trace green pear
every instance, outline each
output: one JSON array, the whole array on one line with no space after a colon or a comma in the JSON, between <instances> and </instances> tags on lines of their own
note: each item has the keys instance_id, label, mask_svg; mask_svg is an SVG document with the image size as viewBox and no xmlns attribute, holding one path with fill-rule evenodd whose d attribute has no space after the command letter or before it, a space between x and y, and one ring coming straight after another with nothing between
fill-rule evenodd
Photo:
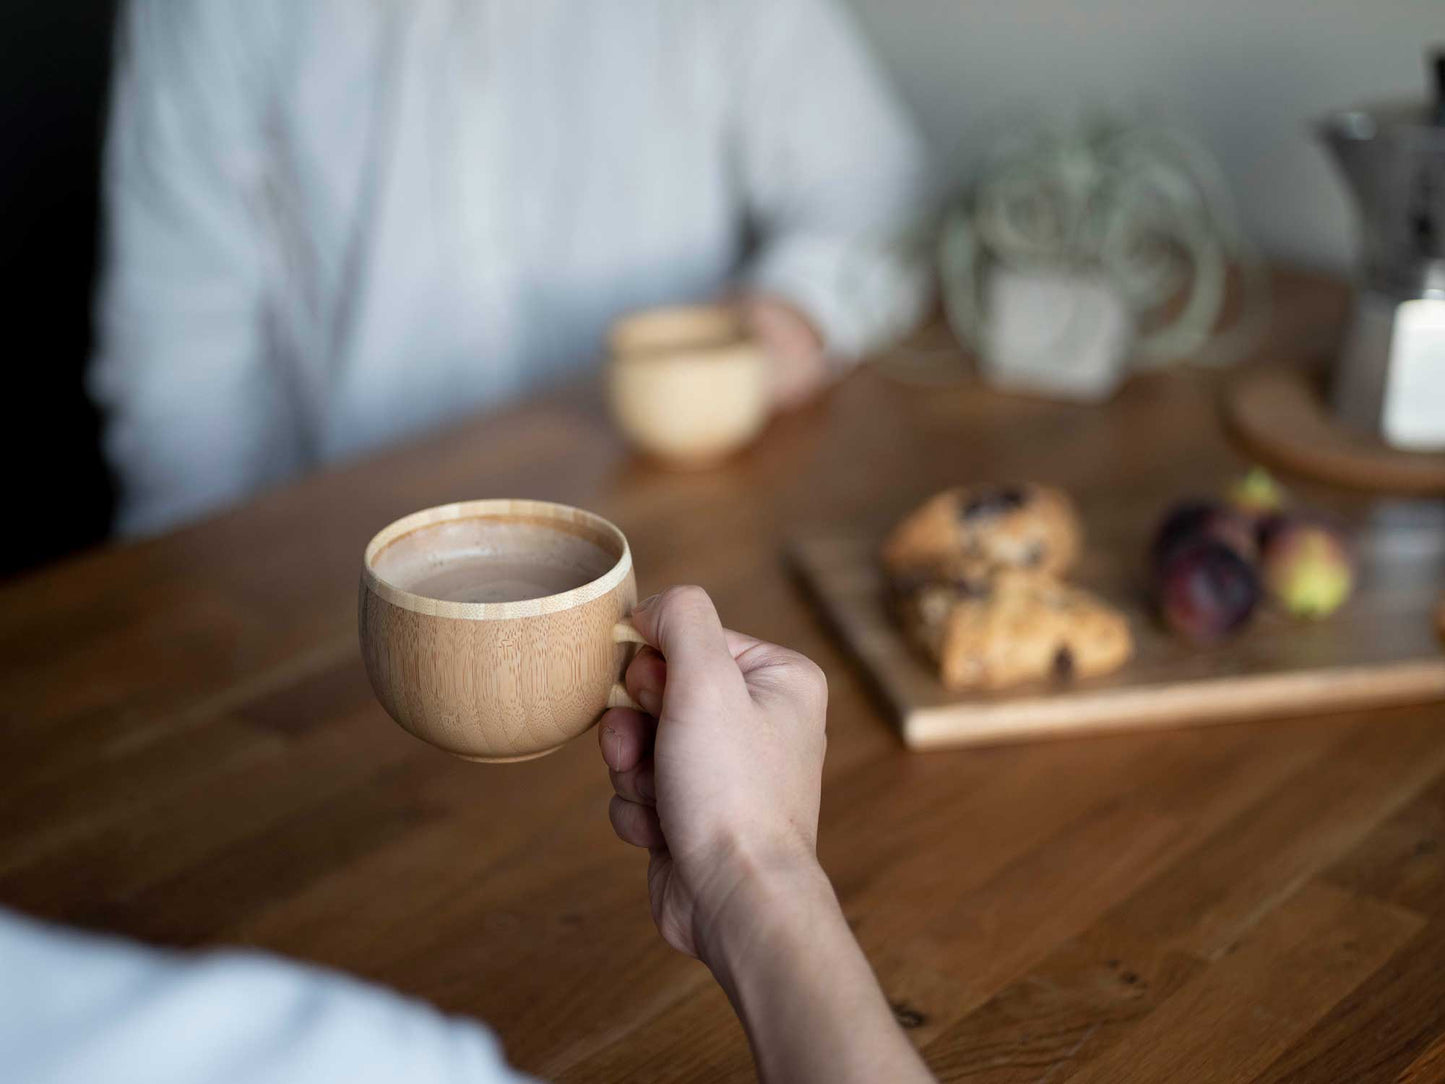
<instances>
[{"instance_id":1,"label":"green pear","mask_svg":"<svg viewBox=\"0 0 1445 1084\"><path fill-rule=\"evenodd\" d=\"M1329 616L1347 600L1354 587L1355 569L1349 546L1337 530L1319 521L1287 516L1275 516L1262 530L1261 569L1265 587L1272 599L1286 611L1298 617L1317 619Z\"/></svg>"}]
</instances>

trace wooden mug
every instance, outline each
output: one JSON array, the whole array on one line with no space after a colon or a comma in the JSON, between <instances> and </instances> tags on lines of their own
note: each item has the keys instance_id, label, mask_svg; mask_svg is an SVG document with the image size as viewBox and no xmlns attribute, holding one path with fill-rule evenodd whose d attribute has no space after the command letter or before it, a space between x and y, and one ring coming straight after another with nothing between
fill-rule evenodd
<instances>
[{"instance_id":1,"label":"wooden mug","mask_svg":"<svg viewBox=\"0 0 1445 1084\"><path fill-rule=\"evenodd\" d=\"M636 707L619 680L641 636L626 619L637 597L628 540L615 525L587 511L549 502L499 499L456 503L419 511L385 527L366 546L360 586L359 624L362 653L374 692L391 717L412 734L460 757L485 762L519 761L546 755L591 728L608 706ZM430 597L425 591L455 568L464 580L468 561L509 563L549 561L579 582L558 593L496 601Z\"/></svg>"},{"instance_id":2,"label":"wooden mug","mask_svg":"<svg viewBox=\"0 0 1445 1084\"><path fill-rule=\"evenodd\" d=\"M747 336L736 308L721 304L650 309L624 316L613 325L609 334L608 397L614 419L632 445L674 467L709 466L751 442L763 428L769 415L770 389L767 361L760 347Z\"/></svg>"}]
</instances>

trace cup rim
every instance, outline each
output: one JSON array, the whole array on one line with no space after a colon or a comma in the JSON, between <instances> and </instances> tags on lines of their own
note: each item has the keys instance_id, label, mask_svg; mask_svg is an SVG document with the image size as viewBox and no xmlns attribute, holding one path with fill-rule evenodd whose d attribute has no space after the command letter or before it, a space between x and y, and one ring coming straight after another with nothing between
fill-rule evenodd
<instances>
[{"instance_id":1,"label":"cup rim","mask_svg":"<svg viewBox=\"0 0 1445 1084\"><path fill-rule=\"evenodd\" d=\"M613 321L607 333L609 353L613 358L644 358L710 350L748 341L745 327L736 306L725 302L702 302L658 306L634 310L623 314Z\"/></svg>"},{"instance_id":2,"label":"cup rim","mask_svg":"<svg viewBox=\"0 0 1445 1084\"><path fill-rule=\"evenodd\" d=\"M389 603L424 615L474 620L490 620L532 617L569 610L606 595L624 581L633 568L630 547L625 535L616 525L594 513L570 505L530 499L492 498L450 503L423 509L393 521L374 535L364 551L363 578L367 588ZM391 543L426 526L463 519L495 517L511 515L546 519L583 524L615 540L620 546L621 554L609 570L597 578L569 591L528 599L505 602L461 602L429 598L401 588L382 578L374 569L375 558Z\"/></svg>"},{"instance_id":3,"label":"cup rim","mask_svg":"<svg viewBox=\"0 0 1445 1084\"><path fill-rule=\"evenodd\" d=\"M613 369L683 368L712 369L730 366L749 369L765 367L765 358L756 344L748 340L738 340L709 346L691 346L672 350L611 355L608 360L609 367Z\"/></svg>"}]
</instances>

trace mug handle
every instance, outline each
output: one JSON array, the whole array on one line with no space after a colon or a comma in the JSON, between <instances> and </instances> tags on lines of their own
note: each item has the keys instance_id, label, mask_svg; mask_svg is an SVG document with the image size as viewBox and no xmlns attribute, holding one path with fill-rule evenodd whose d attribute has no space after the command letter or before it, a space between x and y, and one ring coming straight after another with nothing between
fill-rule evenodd
<instances>
[{"instance_id":1,"label":"mug handle","mask_svg":"<svg viewBox=\"0 0 1445 1084\"><path fill-rule=\"evenodd\" d=\"M628 708L641 712L645 711L628 693L621 680L614 682L609 692L607 708L620 707ZM611 631L613 641L618 644L625 643L646 644L645 640L628 619L624 619L616 622Z\"/></svg>"}]
</instances>

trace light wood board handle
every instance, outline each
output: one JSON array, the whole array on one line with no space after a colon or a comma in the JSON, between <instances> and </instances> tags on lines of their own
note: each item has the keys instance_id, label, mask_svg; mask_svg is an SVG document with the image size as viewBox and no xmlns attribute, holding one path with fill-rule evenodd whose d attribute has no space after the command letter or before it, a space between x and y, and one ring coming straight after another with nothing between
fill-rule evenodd
<instances>
[{"instance_id":1,"label":"light wood board handle","mask_svg":"<svg viewBox=\"0 0 1445 1084\"><path fill-rule=\"evenodd\" d=\"M628 693L622 681L616 681L611 688L607 703L608 708L623 707L642 712L644 710ZM624 619L613 625L612 636L615 643L632 643L645 645L646 641L629 620Z\"/></svg>"}]
</instances>

